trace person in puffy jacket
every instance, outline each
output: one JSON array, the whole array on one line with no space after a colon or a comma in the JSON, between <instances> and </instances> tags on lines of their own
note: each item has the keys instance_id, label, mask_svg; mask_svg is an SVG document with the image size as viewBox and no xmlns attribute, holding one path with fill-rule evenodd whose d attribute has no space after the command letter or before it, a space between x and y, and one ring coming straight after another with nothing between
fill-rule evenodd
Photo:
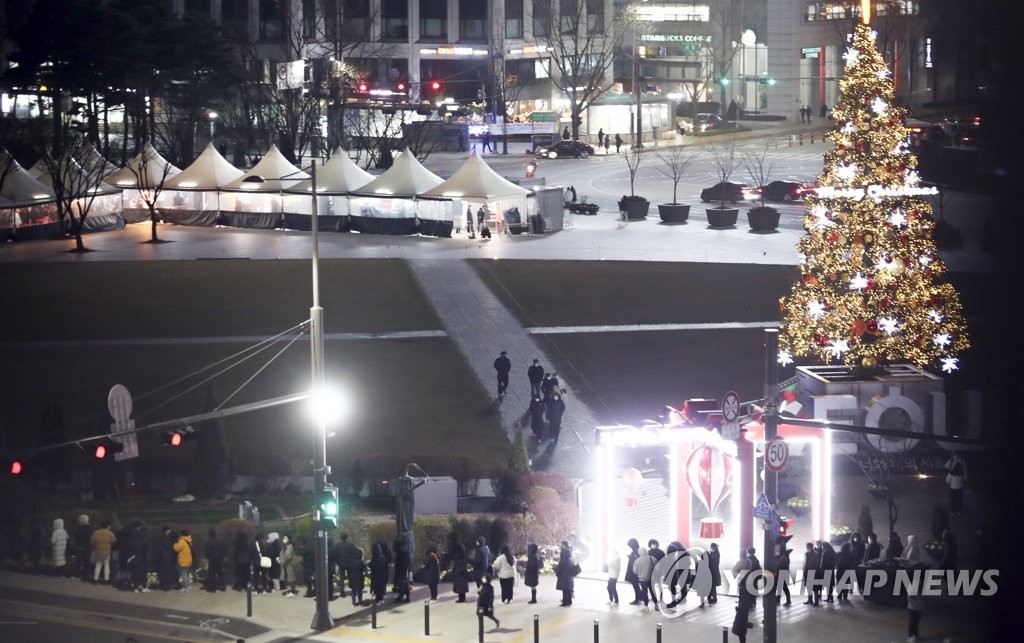
<instances>
[{"instance_id":1,"label":"person in puffy jacket","mask_svg":"<svg viewBox=\"0 0 1024 643\"><path fill-rule=\"evenodd\" d=\"M98 583L101 571L103 572L104 582L109 582L110 578L110 562L113 546L117 539L110 527L109 520L102 523L101 528L93 532L90 537L90 544L92 548L94 564L93 581Z\"/></svg>"},{"instance_id":2,"label":"person in puffy jacket","mask_svg":"<svg viewBox=\"0 0 1024 643\"><path fill-rule=\"evenodd\" d=\"M66 557L67 549L69 541L69 536L67 532L64 528L64 523L62 519L58 518L53 521L53 529L50 541L52 550L53 568L53 572L57 575L65 575L67 562Z\"/></svg>"},{"instance_id":3,"label":"person in puffy jacket","mask_svg":"<svg viewBox=\"0 0 1024 643\"><path fill-rule=\"evenodd\" d=\"M501 591L501 600L503 604L511 603L513 599L513 589L517 581L516 566L517 562L508 545L504 545L499 554L495 559L492 566L494 575L498 580Z\"/></svg>"},{"instance_id":4,"label":"person in puffy jacket","mask_svg":"<svg viewBox=\"0 0 1024 643\"><path fill-rule=\"evenodd\" d=\"M653 600L655 608L659 605L651 587L651 577L654 565L654 560L647 552L647 550L642 547L638 549L637 556L633 563L633 570L637 576L640 588L641 599L646 610L649 606L649 602Z\"/></svg>"},{"instance_id":5,"label":"person in puffy jacket","mask_svg":"<svg viewBox=\"0 0 1024 643\"><path fill-rule=\"evenodd\" d=\"M282 575L281 579L282 583L285 587L283 594L286 598L298 595L296 587L302 571L302 557L296 550L293 542L288 534L284 534L281 538L282 548L280 555L280 564Z\"/></svg>"},{"instance_id":6,"label":"person in puffy jacket","mask_svg":"<svg viewBox=\"0 0 1024 643\"><path fill-rule=\"evenodd\" d=\"M528 603L533 604L537 603L536 597L537 587L539 583L539 576L543 563L540 556L538 546L533 543L528 545L524 574L524 584L531 588L531 599Z\"/></svg>"},{"instance_id":7,"label":"person in puffy jacket","mask_svg":"<svg viewBox=\"0 0 1024 643\"><path fill-rule=\"evenodd\" d=\"M178 538L173 545L173 550L176 556L176 561L180 579L181 587L181 591L185 592L190 591L191 568L193 564L192 537L188 530L183 529Z\"/></svg>"}]
</instances>

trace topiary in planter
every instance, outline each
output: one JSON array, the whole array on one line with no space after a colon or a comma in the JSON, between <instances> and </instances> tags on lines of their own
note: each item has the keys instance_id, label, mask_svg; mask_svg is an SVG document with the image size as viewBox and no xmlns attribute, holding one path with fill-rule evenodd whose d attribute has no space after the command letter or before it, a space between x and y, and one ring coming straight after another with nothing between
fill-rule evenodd
<instances>
[{"instance_id":1,"label":"topiary in planter","mask_svg":"<svg viewBox=\"0 0 1024 643\"><path fill-rule=\"evenodd\" d=\"M748 223L751 230L758 232L772 231L777 229L780 219L780 214L777 209L767 206L758 206L750 209L747 214Z\"/></svg>"},{"instance_id":2,"label":"topiary in planter","mask_svg":"<svg viewBox=\"0 0 1024 643\"><path fill-rule=\"evenodd\" d=\"M640 220L645 219L648 213L650 203L645 197L631 195L629 196L623 196L619 203L620 212L625 212L628 220Z\"/></svg>"},{"instance_id":3,"label":"topiary in planter","mask_svg":"<svg viewBox=\"0 0 1024 643\"><path fill-rule=\"evenodd\" d=\"M684 223L687 221L690 208L690 205L678 204L659 204L658 209L661 220L666 223Z\"/></svg>"},{"instance_id":4,"label":"topiary in planter","mask_svg":"<svg viewBox=\"0 0 1024 643\"><path fill-rule=\"evenodd\" d=\"M799 516L806 515L810 509L810 500L805 497L794 497L787 500L787 505L793 513Z\"/></svg>"},{"instance_id":5,"label":"topiary in planter","mask_svg":"<svg viewBox=\"0 0 1024 643\"><path fill-rule=\"evenodd\" d=\"M705 209L707 218L710 227L715 228L726 228L735 226L738 218L739 208L732 208L710 207Z\"/></svg>"}]
</instances>

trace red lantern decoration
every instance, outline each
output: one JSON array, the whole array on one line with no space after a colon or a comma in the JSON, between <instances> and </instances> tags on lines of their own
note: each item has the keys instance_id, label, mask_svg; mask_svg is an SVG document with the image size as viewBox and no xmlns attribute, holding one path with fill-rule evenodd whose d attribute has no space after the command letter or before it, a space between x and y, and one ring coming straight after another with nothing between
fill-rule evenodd
<instances>
[{"instance_id":1,"label":"red lantern decoration","mask_svg":"<svg viewBox=\"0 0 1024 643\"><path fill-rule=\"evenodd\" d=\"M622 476L622 480L627 492L626 507L636 507L638 504L636 493L642 481L642 472L638 469L630 467L624 470Z\"/></svg>"},{"instance_id":2,"label":"red lantern decoration","mask_svg":"<svg viewBox=\"0 0 1024 643\"><path fill-rule=\"evenodd\" d=\"M720 504L731 493L731 480L732 458L720 450L707 446L703 446L695 449L688 458L685 467L686 478L691 490L706 508L709 513L716 511Z\"/></svg>"}]
</instances>

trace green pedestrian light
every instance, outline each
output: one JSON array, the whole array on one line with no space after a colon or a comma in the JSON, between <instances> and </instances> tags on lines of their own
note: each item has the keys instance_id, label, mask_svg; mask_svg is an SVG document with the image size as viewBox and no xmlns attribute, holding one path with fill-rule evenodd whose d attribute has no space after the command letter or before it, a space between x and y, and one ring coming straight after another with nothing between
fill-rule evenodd
<instances>
[{"instance_id":1,"label":"green pedestrian light","mask_svg":"<svg viewBox=\"0 0 1024 643\"><path fill-rule=\"evenodd\" d=\"M320 494L317 504L317 522L320 527L331 529L338 527L339 510L338 493L337 488L330 484L326 484Z\"/></svg>"}]
</instances>

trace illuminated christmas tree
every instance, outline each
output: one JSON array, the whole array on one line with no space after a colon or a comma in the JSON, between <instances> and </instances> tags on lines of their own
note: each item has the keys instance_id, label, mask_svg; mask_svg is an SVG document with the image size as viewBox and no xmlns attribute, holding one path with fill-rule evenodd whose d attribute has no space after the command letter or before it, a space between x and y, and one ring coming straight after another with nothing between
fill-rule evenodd
<instances>
[{"instance_id":1,"label":"illuminated christmas tree","mask_svg":"<svg viewBox=\"0 0 1024 643\"><path fill-rule=\"evenodd\" d=\"M806 199L805 227L807 234L799 242L801 277L780 302L784 316L781 326L779 362L789 364L795 355L814 356L825 362L870 368L904 360L922 367L932 365L949 372L957 368L957 354L970 347L958 294L952 285L939 281L946 272L933 240L934 220L927 196L938 192L920 183L916 157L908 152L904 122L906 110L893 104L894 90L887 67L876 46L874 35L867 23L857 24L851 45L844 56L846 63L839 102L831 109L837 128L826 135L834 147L826 154L816 193Z\"/></svg>"}]
</instances>

